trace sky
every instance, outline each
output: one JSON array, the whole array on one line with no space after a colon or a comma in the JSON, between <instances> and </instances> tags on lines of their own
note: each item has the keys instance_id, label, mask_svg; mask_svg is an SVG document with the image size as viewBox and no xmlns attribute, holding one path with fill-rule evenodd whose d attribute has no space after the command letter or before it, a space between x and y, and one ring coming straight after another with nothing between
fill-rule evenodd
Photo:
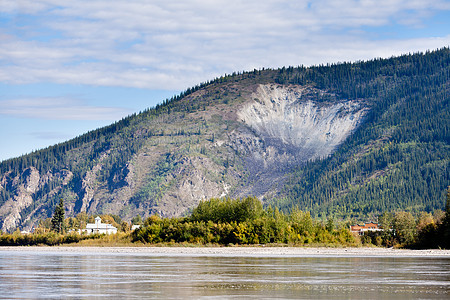
<instances>
[{"instance_id":1,"label":"sky","mask_svg":"<svg viewBox=\"0 0 450 300\"><path fill-rule=\"evenodd\" d=\"M89 131L112 123L130 114L144 110L195 85L225 74L264 68L276 68L284 66L311 65L392 57L398 55L442 48L450 46L450 0L346 0L291 0L281 1L263 0L227 1L117 0L0 0L0 161L15 157L68 140Z\"/></svg>"}]
</instances>

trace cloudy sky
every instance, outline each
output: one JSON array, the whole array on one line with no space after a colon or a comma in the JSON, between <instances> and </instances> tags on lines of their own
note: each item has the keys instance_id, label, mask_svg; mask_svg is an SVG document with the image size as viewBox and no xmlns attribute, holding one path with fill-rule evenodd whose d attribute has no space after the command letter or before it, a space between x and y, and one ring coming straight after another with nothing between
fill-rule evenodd
<instances>
[{"instance_id":1,"label":"cloudy sky","mask_svg":"<svg viewBox=\"0 0 450 300\"><path fill-rule=\"evenodd\" d=\"M351 1L331 0L243 1L229 0L225 1L117 0L0 0L0 160L18 156L72 138L90 130L109 124L134 112L138 112L199 83L227 73L255 69L362 60L441 48L450 45L450 0L357 0Z\"/></svg>"}]
</instances>

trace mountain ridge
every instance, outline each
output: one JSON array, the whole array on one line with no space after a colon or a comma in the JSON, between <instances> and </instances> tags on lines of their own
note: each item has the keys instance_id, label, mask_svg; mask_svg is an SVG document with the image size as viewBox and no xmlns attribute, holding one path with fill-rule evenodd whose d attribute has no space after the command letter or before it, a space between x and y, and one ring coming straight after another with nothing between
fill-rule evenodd
<instances>
[{"instance_id":1,"label":"mountain ridge","mask_svg":"<svg viewBox=\"0 0 450 300\"><path fill-rule=\"evenodd\" d=\"M317 215L329 214L344 217L376 214L384 209L406 208L431 210L442 207L439 199L445 191L449 179L448 132L449 48L444 48L436 51L406 55L395 58L322 66L257 70L225 76L197 86L139 114L134 114L109 126L95 130L67 142L0 163L0 225L3 230L33 226L41 218L49 217L60 198L66 201L66 214L70 216L80 212L117 214L127 220L138 214L144 217L154 213L164 216L183 215L202 199L221 196L238 197L256 195L267 203L285 209L296 205ZM381 190L393 192L381 200L375 194ZM406 195L404 201L395 200L402 188ZM406 175L409 167L411 174L420 174L417 179ZM385 189L379 179L390 182ZM407 110L424 115L422 119ZM421 158L425 167L418 166ZM406 182L403 186L395 180Z\"/></svg>"}]
</instances>

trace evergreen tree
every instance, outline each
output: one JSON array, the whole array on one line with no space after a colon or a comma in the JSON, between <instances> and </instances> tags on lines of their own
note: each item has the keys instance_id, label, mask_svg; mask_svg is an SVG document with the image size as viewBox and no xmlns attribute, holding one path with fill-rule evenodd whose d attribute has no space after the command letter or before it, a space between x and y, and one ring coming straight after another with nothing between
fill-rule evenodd
<instances>
[{"instance_id":1,"label":"evergreen tree","mask_svg":"<svg viewBox=\"0 0 450 300\"><path fill-rule=\"evenodd\" d=\"M442 225L442 229L443 245L446 249L450 249L450 185L447 190L446 209L445 216Z\"/></svg>"},{"instance_id":2,"label":"evergreen tree","mask_svg":"<svg viewBox=\"0 0 450 300\"><path fill-rule=\"evenodd\" d=\"M65 217L64 204L63 199L60 199L60 203L55 207L55 209L51 222L52 226L52 230L59 233L63 233L64 231L64 221Z\"/></svg>"},{"instance_id":3,"label":"evergreen tree","mask_svg":"<svg viewBox=\"0 0 450 300\"><path fill-rule=\"evenodd\" d=\"M450 185L447 189L447 193L446 208L446 213L445 217L448 221L450 218Z\"/></svg>"}]
</instances>

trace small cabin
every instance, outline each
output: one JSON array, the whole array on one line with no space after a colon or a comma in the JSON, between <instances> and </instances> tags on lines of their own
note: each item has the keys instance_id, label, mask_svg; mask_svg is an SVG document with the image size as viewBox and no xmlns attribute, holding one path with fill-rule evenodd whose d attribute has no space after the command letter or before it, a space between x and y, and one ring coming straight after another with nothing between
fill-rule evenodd
<instances>
[{"instance_id":1,"label":"small cabin","mask_svg":"<svg viewBox=\"0 0 450 300\"><path fill-rule=\"evenodd\" d=\"M98 215L95 219L95 223L89 223L87 224L85 229L82 230L82 232L85 232L89 234L93 234L97 233L102 234L113 234L117 233L117 228L110 224L102 223L101 219Z\"/></svg>"},{"instance_id":2,"label":"small cabin","mask_svg":"<svg viewBox=\"0 0 450 300\"><path fill-rule=\"evenodd\" d=\"M353 233L357 233L360 235L364 235L364 232L369 231L382 231L382 229L380 228L378 223L372 222L368 222L370 223L365 223L362 225L359 224L350 226L350 231Z\"/></svg>"}]
</instances>

